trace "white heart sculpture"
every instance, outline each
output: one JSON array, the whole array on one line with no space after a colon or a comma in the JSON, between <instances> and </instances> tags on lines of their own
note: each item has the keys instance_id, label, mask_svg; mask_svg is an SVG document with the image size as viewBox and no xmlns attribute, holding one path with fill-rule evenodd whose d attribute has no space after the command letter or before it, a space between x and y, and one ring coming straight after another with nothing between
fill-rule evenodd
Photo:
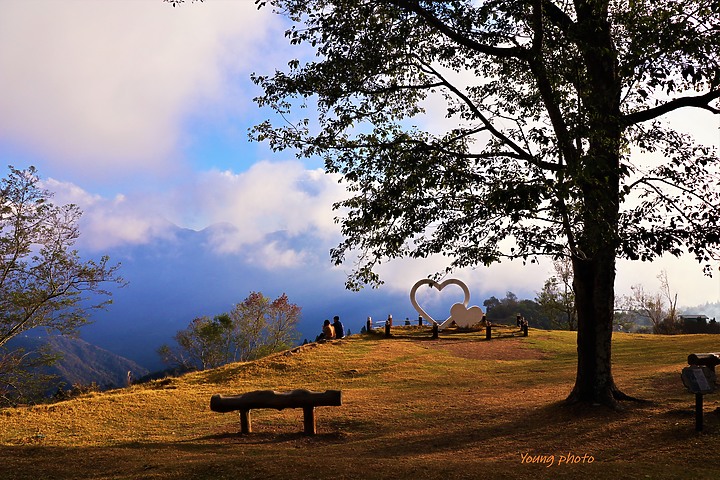
<instances>
[{"instance_id":1,"label":"white heart sculpture","mask_svg":"<svg viewBox=\"0 0 720 480\"><path fill-rule=\"evenodd\" d=\"M415 297L417 289L422 285L429 285L441 291L448 285L458 285L463 291L464 295L464 299L462 303L466 308L470 298L470 293L468 287L461 281L457 279L449 279L440 283L430 279L424 279L417 282L412 288L410 294L410 299L412 304L415 309L422 317L431 321L434 323L439 323L434 319L418 305ZM452 320L452 316L442 322L441 327Z\"/></svg>"},{"instance_id":2,"label":"white heart sculpture","mask_svg":"<svg viewBox=\"0 0 720 480\"><path fill-rule=\"evenodd\" d=\"M451 308L451 320L454 321L457 326L462 327L471 327L480 323L484 315L483 310L477 306L473 306L469 308L460 303L456 303Z\"/></svg>"}]
</instances>

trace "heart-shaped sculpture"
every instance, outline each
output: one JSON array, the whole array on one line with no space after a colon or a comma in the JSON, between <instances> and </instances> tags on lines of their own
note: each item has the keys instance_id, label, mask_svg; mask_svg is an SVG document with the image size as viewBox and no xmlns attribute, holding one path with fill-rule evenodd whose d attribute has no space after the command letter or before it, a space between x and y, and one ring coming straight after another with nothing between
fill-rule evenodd
<instances>
[{"instance_id":1,"label":"heart-shaped sculpture","mask_svg":"<svg viewBox=\"0 0 720 480\"><path fill-rule=\"evenodd\" d=\"M472 327L480 323L484 315L483 310L477 306L473 306L469 308L460 303L456 303L450 308L451 316L450 320L454 322L459 327L465 327L467 328Z\"/></svg>"},{"instance_id":2,"label":"heart-shaped sculpture","mask_svg":"<svg viewBox=\"0 0 720 480\"><path fill-rule=\"evenodd\" d=\"M464 299L462 303L466 308L470 298L470 293L468 287L461 281L457 279L449 279L439 283L430 279L424 279L417 282L411 289L410 296L411 303L415 309L422 317L431 321L434 323L439 323L434 319L421 307L417 303L415 296L418 288L423 285L429 285L441 291L448 285L456 285L460 287L464 294ZM443 325L452 320L452 316L441 323Z\"/></svg>"}]
</instances>

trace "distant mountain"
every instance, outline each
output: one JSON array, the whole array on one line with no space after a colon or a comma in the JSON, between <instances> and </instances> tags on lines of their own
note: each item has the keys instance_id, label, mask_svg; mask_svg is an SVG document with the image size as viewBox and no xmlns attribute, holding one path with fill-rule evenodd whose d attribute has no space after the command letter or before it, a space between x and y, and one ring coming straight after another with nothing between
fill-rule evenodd
<instances>
[{"instance_id":1,"label":"distant mountain","mask_svg":"<svg viewBox=\"0 0 720 480\"><path fill-rule=\"evenodd\" d=\"M345 272L332 268L327 251L307 255L302 266L267 266L262 262L273 259L272 254L263 249L267 245L282 245L281 250L290 249L310 253L317 239L278 231L264 237L262 241L238 251L226 252L217 248L218 239L237 229L229 224L217 224L199 231L176 227L151 243L113 247L102 251L110 256L111 262L121 262L120 274L129 282L125 288L113 288L113 303L107 310L94 313L92 324L83 327L80 332L82 339L132 360L153 372L165 368L156 352L162 344L171 343L176 332L187 327L194 318L205 315L212 316L228 311L255 290L273 299L286 292L290 301L302 307L299 344L305 338L314 339L321 329L323 320L338 314L347 328L358 333L368 317L383 318L392 313L396 318L415 317L406 294L389 294L379 290L367 289L360 293L344 290Z\"/></svg>"},{"instance_id":2,"label":"distant mountain","mask_svg":"<svg viewBox=\"0 0 720 480\"><path fill-rule=\"evenodd\" d=\"M63 382L69 387L74 384L87 385L94 382L103 389L110 388L123 387L127 385L128 375L132 379L137 379L148 374L148 370L133 361L113 353L80 339L61 336L48 336L40 333L39 335L25 335L14 338L10 344L10 348L21 347L28 351L35 350L44 345L49 344L55 352L59 353L63 356L55 365L47 368L46 372L58 376L59 382Z\"/></svg>"}]
</instances>

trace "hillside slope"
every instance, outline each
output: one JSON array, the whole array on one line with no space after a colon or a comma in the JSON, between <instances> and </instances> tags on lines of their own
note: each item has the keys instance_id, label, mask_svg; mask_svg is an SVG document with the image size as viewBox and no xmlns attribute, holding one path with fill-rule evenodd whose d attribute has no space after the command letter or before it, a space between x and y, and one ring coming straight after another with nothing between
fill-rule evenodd
<instances>
[{"instance_id":1,"label":"hillside slope","mask_svg":"<svg viewBox=\"0 0 720 480\"><path fill-rule=\"evenodd\" d=\"M32 335L23 335L13 339L11 344L12 348L21 347L28 351L34 351L46 344L50 345L53 351L63 355L56 364L46 369L46 373L58 376L58 383L62 381L68 388L75 384L86 385L94 382L102 388L117 388L127 385L129 379L137 379L150 373L146 369L135 362L80 339L63 336Z\"/></svg>"},{"instance_id":2,"label":"hillside slope","mask_svg":"<svg viewBox=\"0 0 720 480\"><path fill-rule=\"evenodd\" d=\"M435 341L397 329L393 340L375 336L356 336L325 344L312 344L251 363L243 363L101 394L93 394L53 405L0 410L0 453L4 460L0 477L13 480L60 479L223 479L310 478L331 479L378 478L451 479L459 478L528 479L543 478L646 479L717 479L720 463L704 446L715 444L720 436L716 396L706 396L705 434L694 434L693 396L687 393L678 378L689 352L718 351L717 336L693 335L673 337L619 334L614 337L615 380L627 393L653 401L627 404L622 414L602 407L585 409L561 405L573 384L575 368L575 341L573 333L530 330L530 336L497 338L487 342L481 334L443 335ZM238 414L217 414L208 409L211 394L234 394L263 389L285 391L297 388L343 390L343 406L316 408L318 436L302 436L302 410L252 410L253 434L240 436Z\"/></svg>"}]
</instances>

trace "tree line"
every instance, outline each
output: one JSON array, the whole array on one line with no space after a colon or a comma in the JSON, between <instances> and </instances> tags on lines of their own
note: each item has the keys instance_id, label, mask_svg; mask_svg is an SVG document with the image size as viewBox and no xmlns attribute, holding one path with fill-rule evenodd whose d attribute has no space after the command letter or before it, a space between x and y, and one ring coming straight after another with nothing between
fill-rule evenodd
<instances>
[{"instance_id":1,"label":"tree line","mask_svg":"<svg viewBox=\"0 0 720 480\"><path fill-rule=\"evenodd\" d=\"M678 296L671 288L667 273L664 269L656 276L660 283L660 290L652 292L641 284L632 285L630 294L617 296L614 303L614 315L613 324L617 330L628 332L664 334L720 333L720 324L716 319L692 318L684 318L678 306ZM507 292L505 298L499 299L494 296L484 301L487 317L491 322L513 324L517 314L523 315L534 328L576 330L578 325L574 289L572 281L572 266L568 260L555 260L553 264L553 274L545 281L543 286L534 299L520 299L512 292Z\"/></svg>"}]
</instances>

